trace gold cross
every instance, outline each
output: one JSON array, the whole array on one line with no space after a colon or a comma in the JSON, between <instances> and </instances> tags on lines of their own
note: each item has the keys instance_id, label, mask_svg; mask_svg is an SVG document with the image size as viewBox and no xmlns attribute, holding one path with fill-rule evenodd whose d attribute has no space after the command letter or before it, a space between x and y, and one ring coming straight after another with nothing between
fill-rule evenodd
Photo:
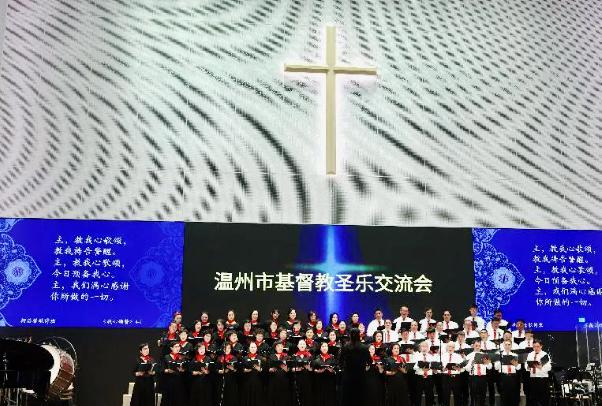
<instances>
[{"instance_id":1,"label":"gold cross","mask_svg":"<svg viewBox=\"0 0 602 406\"><path fill-rule=\"evenodd\" d=\"M322 73L326 74L326 168L327 174L336 175L336 74L371 75L376 75L377 71L375 67L366 67L336 66L336 28L333 26L327 26L326 30L327 34L326 39L326 65L291 65L285 64L285 72L292 72L315 73Z\"/></svg>"}]
</instances>

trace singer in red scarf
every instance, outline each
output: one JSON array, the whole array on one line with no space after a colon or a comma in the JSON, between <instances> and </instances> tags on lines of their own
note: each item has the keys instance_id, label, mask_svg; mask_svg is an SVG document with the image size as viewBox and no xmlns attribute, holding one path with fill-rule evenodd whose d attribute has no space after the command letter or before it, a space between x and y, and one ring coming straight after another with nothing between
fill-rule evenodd
<instances>
[{"instance_id":1,"label":"singer in red scarf","mask_svg":"<svg viewBox=\"0 0 602 406\"><path fill-rule=\"evenodd\" d=\"M308 349L306 341L302 339L297 343L297 350L293 357L293 361L295 362L295 366L292 371L294 375L293 379L295 380L297 389L298 397L301 405L312 405L312 374L310 371L310 366L313 356Z\"/></svg>"},{"instance_id":2,"label":"singer in red scarf","mask_svg":"<svg viewBox=\"0 0 602 406\"><path fill-rule=\"evenodd\" d=\"M237 376L236 372L238 359L232 354L232 346L230 342L226 342L223 347L223 355L218 356L217 365L218 378L216 381L219 402L223 406L237 406L239 401L239 392Z\"/></svg>"},{"instance_id":3,"label":"singer in red scarf","mask_svg":"<svg viewBox=\"0 0 602 406\"><path fill-rule=\"evenodd\" d=\"M241 393L240 404L243 406L264 406L265 401L261 371L265 365L265 359L262 358L258 352L258 348L256 342L251 342L248 347L248 354L242 358L242 362L243 374L241 378Z\"/></svg>"},{"instance_id":4,"label":"singer in red scarf","mask_svg":"<svg viewBox=\"0 0 602 406\"><path fill-rule=\"evenodd\" d=\"M400 353L400 347L398 343L394 343L391 348L391 356L385 360L385 366L386 388L387 386L385 403L389 406L410 406L410 399L408 385L406 379L405 359Z\"/></svg>"},{"instance_id":5,"label":"singer in red scarf","mask_svg":"<svg viewBox=\"0 0 602 406\"><path fill-rule=\"evenodd\" d=\"M337 366L336 359L329 352L330 348L329 344L324 342L320 347L320 353L314 359L312 363L312 370L314 371L314 375L312 385L312 389L314 393L314 405L337 405L336 390L336 375L335 370ZM334 330L330 332L334 335Z\"/></svg>"},{"instance_id":6,"label":"singer in red scarf","mask_svg":"<svg viewBox=\"0 0 602 406\"><path fill-rule=\"evenodd\" d=\"M178 340L178 334L177 325L175 322L171 322L168 327L167 332L161 338L158 343L162 350L162 356L167 355L170 351L170 347L172 343Z\"/></svg>"},{"instance_id":7,"label":"singer in red scarf","mask_svg":"<svg viewBox=\"0 0 602 406\"><path fill-rule=\"evenodd\" d=\"M135 380L130 405L133 406L154 406L154 379L155 371L153 367L156 365L153 359L149 354L150 350L148 344L144 343L139 346L139 356L137 357L134 369Z\"/></svg>"},{"instance_id":8,"label":"singer in red scarf","mask_svg":"<svg viewBox=\"0 0 602 406\"><path fill-rule=\"evenodd\" d=\"M184 360L180 353L180 343L176 341L170 345L170 353L164 357L164 373L162 379L162 399L161 404L164 406L185 406L188 400L186 391L183 380L184 366Z\"/></svg>"},{"instance_id":9,"label":"singer in red scarf","mask_svg":"<svg viewBox=\"0 0 602 406\"><path fill-rule=\"evenodd\" d=\"M375 345L370 345L368 349L370 356L370 362L367 368L367 372L365 376L364 392L362 397L358 402L363 402L362 404L373 406L384 406L384 397L385 389L383 377L384 369L382 360L376 353Z\"/></svg>"},{"instance_id":10,"label":"singer in red scarf","mask_svg":"<svg viewBox=\"0 0 602 406\"><path fill-rule=\"evenodd\" d=\"M213 394L212 381L209 369L210 356L207 354L205 345L199 342L194 355L189 364L189 370L192 374L190 385L190 406L200 406L211 405L213 400L212 395Z\"/></svg>"},{"instance_id":11,"label":"singer in red scarf","mask_svg":"<svg viewBox=\"0 0 602 406\"><path fill-rule=\"evenodd\" d=\"M291 390L291 384L287 365L288 357L283 351L283 346L282 342L276 342L274 350L276 352L269 357L269 367L268 388L267 392L268 396L268 405L279 406L292 406L293 394Z\"/></svg>"}]
</instances>

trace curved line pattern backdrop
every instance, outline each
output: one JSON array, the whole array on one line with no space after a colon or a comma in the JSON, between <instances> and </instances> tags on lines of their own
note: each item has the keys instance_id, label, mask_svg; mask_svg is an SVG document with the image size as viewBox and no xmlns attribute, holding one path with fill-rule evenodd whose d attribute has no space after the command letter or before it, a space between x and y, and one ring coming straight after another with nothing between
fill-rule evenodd
<instances>
[{"instance_id":1,"label":"curved line pattern backdrop","mask_svg":"<svg viewBox=\"0 0 602 406\"><path fill-rule=\"evenodd\" d=\"M9 0L0 85L0 216L270 222L512 227L602 228L601 154L602 112L602 2L580 0L492 0L484 2L452 0L139 0ZM323 79L317 76L283 74L283 63L322 62L323 27L334 22L338 28L339 63L378 66L378 79L339 78L339 176L324 175Z\"/></svg>"}]
</instances>

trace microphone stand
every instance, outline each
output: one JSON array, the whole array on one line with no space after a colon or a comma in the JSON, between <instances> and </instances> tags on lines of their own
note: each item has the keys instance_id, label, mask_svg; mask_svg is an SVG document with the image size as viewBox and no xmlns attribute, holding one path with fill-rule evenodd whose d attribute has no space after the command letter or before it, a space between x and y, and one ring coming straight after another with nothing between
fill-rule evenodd
<instances>
[{"instance_id":1,"label":"microphone stand","mask_svg":"<svg viewBox=\"0 0 602 406\"><path fill-rule=\"evenodd\" d=\"M223 406L223 401L225 392L226 374L226 365L225 360L222 360L221 365L222 363L222 381L221 392L220 397L219 406Z\"/></svg>"},{"instance_id":2,"label":"microphone stand","mask_svg":"<svg viewBox=\"0 0 602 406\"><path fill-rule=\"evenodd\" d=\"M296 365L293 369L292 373L294 390L297 403L298 406L301 406L300 397L297 382L297 378L296 380L297 374L297 370L296 372L297 367ZM293 365L294 365L297 363L295 362Z\"/></svg>"}]
</instances>

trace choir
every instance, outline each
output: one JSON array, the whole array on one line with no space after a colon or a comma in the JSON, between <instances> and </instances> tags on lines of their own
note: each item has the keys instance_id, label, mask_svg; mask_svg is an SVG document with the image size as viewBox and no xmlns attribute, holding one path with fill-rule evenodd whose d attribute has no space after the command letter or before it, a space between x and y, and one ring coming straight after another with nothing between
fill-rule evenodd
<instances>
[{"instance_id":1,"label":"choir","mask_svg":"<svg viewBox=\"0 0 602 406\"><path fill-rule=\"evenodd\" d=\"M149 344L141 344L134 368L135 382L131 406L155 405L155 378L158 392L162 394L161 406L229 406L240 405L318 406L327 405L416 406L437 404L448 406L452 398L455 406L493 406L498 392L503 406L515 406L519 404L521 385L527 397L527 406L548 405L550 398L548 375L551 370L550 357L522 320L515 322L516 330L510 331L510 324L503 319L499 310L487 324L478 315L478 308L474 304L460 324L453 321L451 311L445 310L440 321L433 319L433 310L428 307L422 320L412 320L408 306L400 306L400 316L394 319L385 318L381 309L376 309L367 329L357 313L351 314L346 322L336 313L329 314L326 326L314 311L310 311L305 322L300 321L294 308L289 309L284 321L276 308L264 323L254 309L241 325L232 309L228 311L225 320L210 321L209 314L203 312L189 330L182 325L182 314L176 313L166 332L157 342L161 350L161 359L155 360L149 354Z\"/></svg>"}]
</instances>

